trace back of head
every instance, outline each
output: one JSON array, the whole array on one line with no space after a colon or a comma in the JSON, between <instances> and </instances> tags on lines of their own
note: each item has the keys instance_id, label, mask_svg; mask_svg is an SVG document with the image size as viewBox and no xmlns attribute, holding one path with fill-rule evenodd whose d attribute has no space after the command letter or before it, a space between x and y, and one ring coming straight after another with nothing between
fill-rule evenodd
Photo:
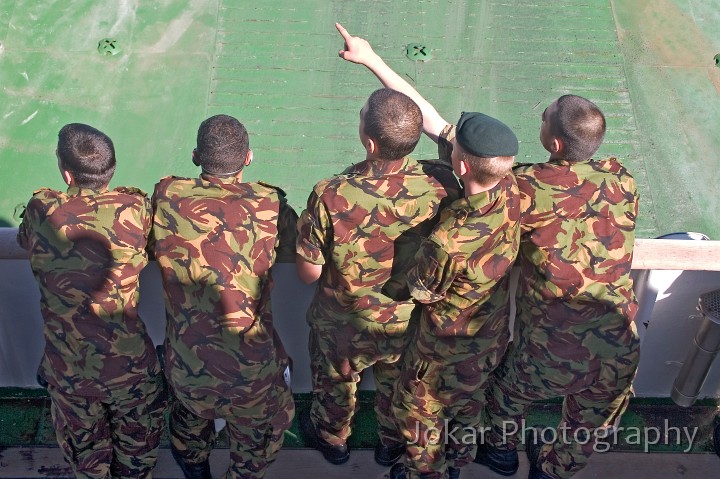
<instances>
[{"instance_id":1,"label":"back of head","mask_svg":"<svg viewBox=\"0 0 720 479\"><path fill-rule=\"evenodd\" d=\"M383 88L372 93L367 102L367 106L364 117L364 133L369 137L374 140L378 147L380 159L394 160L403 158L412 152L419 141L422 132L423 124L422 112L416 103L406 95L391 89Z\"/></svg>"},{"instance_id":2,"label":"back of head","mask_svg":"<svg viewBox=\"0 0 720 479\"><path fill-rule=\"evenodd\" d=\"M557 109L550 123L550 132L561 140L564 146L563 155L564 159L571 161L581 161L589 159L596 153L602 143L606 129L606 123L604 115L594 103L582 97L574 95L564 95L557 100Z\"/></svg>"},{"instance_id":3,"label":"back of head","mask_svg":"<svg viewBox=\"0 0 720 479\"><path fill-rule=\"evenodd\" d=\"M198 130L196 154L199 165L206 174L223 176L235 174L243 169L249 148L249 140L248 133L243 124L233 117L221 114L213 116L202 122Z\"/></svg>"},{"instance_id":4,"label":"back of head","mask_svg":"<svg viewBox=\"0 0 720 479\"><path fill-rule=\"evenodd\" d=\"M495 184L511 172L515 159L513 156L483 157L479 157L465 153L464 159L469 166L470 173L473 179L479 184L484 186Z\"/></svg>"},{"instance_id":5,"label":"back of head","mask_svg":"<svg viewBox=\"0 0 720 479\"><path fill-rule=\"evenodd\" d=\"M499 120L479 112L464 112L458 122L456 132L456 141L460 149L461 157L467 164L472 178L479 184L485 186L494 184L510 173L515 157L519 150L519 143L515 134L508 126Z\"/></svg>"},{"instance_id":6,"label":"back of head","mask_svg":"<svg viewBox=\"0 0 720 479\"><path fill-rule=\"evenodd\" d=\"M72 175L77 186L87 188L100 188L108 185L115 171L116 161L114 146L110 138L98 130L88 125L77 123L72 123L64 126L58 133L57 155L62 169L69 171Z\"/></svg>"}]
</instances>

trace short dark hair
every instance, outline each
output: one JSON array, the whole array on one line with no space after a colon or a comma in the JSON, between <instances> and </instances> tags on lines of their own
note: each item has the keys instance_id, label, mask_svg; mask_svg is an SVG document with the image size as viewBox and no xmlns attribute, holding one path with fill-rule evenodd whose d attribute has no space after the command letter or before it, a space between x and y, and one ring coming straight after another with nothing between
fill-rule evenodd
<instances>
[{"instance_id":1,"label":"short dark hair","mask_svg":"<svg viewBox=\"0 0 720 479\"><path fill-rule=\"evenodd\" d=\"M70 172L78 186L86 188L100 188L108 185L115 171L116 161L114 146L110 138L100 131L88 125L79 123L66 124L59 132L58 137L57 154L61 168Z\"/></svg>"},{"instance_id":2,"label":"short dark hair","mask_svg":"<svg viewBox=\"0 0 720 479\"><path fill-rule=\"evenodd\" d=\"M245 126L232 116L222 114L211 117L202 122L198 130L196 154L203 171L209 174L221 175L233 172L238 172L243 169L249 148L249 136Z\"/></svg>"},{"instance_id":3,"label":"short dark hair","mask_svg":"<svg viewBox=\"0 0 720 479\"><path fill-rule=\"evenodd\" d=\"M564 147L564 159L571 161L580 161L590 159L597 151L602 143L606 129L605 117L599 108L592 102L582 97L574 95L565 95L558 98L556 112L549 125L551 134L562 140Z\"/></svg>"},{"instance_id":4,"label":"short dark hair","mask_svg":"<svg viewBox=\"0 0 720 479\"><path fill-rule=\"evenodd\" d=\"M511 156L485 157L481 157L470 154L461 150L462 155L461 158L467 162L471 177L481 185L486 186L496 183L511 172L515 157Z\"/></svg>"},{"instance_id":5,"label":"short dark hair","mask_svg":"<svg viewBox=\"0 0 720 479\"><path fill-rule=\"evenodd\" d=\"M411 153L418 143L422 133L423 123L422 113L418 105L408 96L400 92L387 88L383 88L372 93L368 99L364 117L364 133L376 142L379 152L379 157L388 160L400 159Z\"/></svg>"}]
</instances>

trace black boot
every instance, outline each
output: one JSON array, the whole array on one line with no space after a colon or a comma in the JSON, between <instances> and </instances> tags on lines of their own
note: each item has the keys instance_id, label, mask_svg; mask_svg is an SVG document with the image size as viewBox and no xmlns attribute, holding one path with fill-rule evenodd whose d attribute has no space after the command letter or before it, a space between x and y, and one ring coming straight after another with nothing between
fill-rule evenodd
<instances>
[{"instance_id":1,"label":"black boot","mask_svg":"<svg viewBox=\"0 0 720 479\"><path fill-rule=\"evenodd\" d=\"M402 443L398 443L388 446L383 444L379 441L375 448L374 455L374 460L380 465L390 467L400 459L405 451L405 445Z\"/></svg>"},{"instance_id":2,"label":"black boot","mask_svg":"<svg viewBox=\"0 0 720 479\"><path fill-rule=\"evenodd\" d=\"M208 460L197 464L192 464L185 461L177 450L171 444L171 454L182 471L186 479L211 479L211 474Z\"/></svg>"},{"instance_id":3,"label":"black boot","mask_svg":"<svg viewBox=\"0 0 720 479\"><path fill-rule=\"evenodd\" d=\"M503 449L494 447L484 443L480 443L478 447L474 462L485 466L497 473L504 476L509 476L513 475L517 472L519 465L518 455L516 450Z\"/></svg>"},{"instance_id":4,"label":"black boot","mask_svg":"<svg viewBox=\"0 0 720 479\"><path fill-rule=\"evenodd\" d=\"M538 460L543 444L536 444L534 441L534 436L533 431L528 431L525 443L526 451L530 467L528 479L555 479L544 472L538 464Z\"/></svg>"},{"instance_id":5,"label":"black boot","mask_svg":"<svg viewBox=\"0 0 720 479\"><path fill-rule=\"evenodd\" d=\"M389 473L389 479L407 479L407 471L403 463L399 463L392 466Z\"/></svg>"},{"instance_id":6,"label":"black boot","mask_svg":"<svg viewBox=\"0 0 720 479\"><path fill-rule=\"evenodd\" d=\"M338 445L331 444L321 438L317 431L315 426L312 422L310 415L310 411L306 409L299 414L299 426L300 432L308 446L312 447L320 451L328 462L335 465L339 465L348 461L350 457L349 451L346 444Z\"/></svg>"}]
</instances>

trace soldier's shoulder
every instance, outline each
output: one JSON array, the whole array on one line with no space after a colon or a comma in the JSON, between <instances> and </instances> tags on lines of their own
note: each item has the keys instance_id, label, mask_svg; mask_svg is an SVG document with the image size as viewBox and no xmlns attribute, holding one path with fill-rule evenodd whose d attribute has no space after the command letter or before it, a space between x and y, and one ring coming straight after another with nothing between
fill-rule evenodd
<instances>
[{"instance_id":1,"label":"soldier's shoulder","mask_svg":"<svg viewBox=\"0 0 720 479\"><path fill-rule=\"evenodd\" d=\"M326 192L330 190L336 189L345 183L351 178L357 175L350 173L340 173L342 174L337 174L319 181L313 186L313 191L319 196Z\"/></svg>"},{"instance_id":2,"label":"soldier's shoulder","mask_svg":"<svg viewBox=\"0 0 720 479\"><path fill-rule=\"evenodd\" d=\"M146 192L139 188L135 187L119 186L114 189L113 191L121 194L130 196L143 198L148 196Z\"/></svg>"},{"instance_id":3,"label":"soldier's shoulder","mask_svg":"<svg viewBox=\"0 0 720 479\"><path fill-rule=\"evenodd\" d=\"M189 182L194 181L194 179L178 176L173 175L169 175L164 177L163 177L155 184L158 185L165 185L178 182Z\"/></svg>"},{"instance_id":4,"label":"soldier's shoulder","mask_svg":"<svg viewBox=\"0 0 720 479\"><path fill-rule=\"evenodd\" d=\"M33 192L32 198L37 198L42 199L59 197L65 193L47 187L43 187L38 189Z\"/></svg>"},{"instance_id":5,"label":"soldier's shoulder","mask_svg":"<svg viewBox=\"0 0 720 479\"><path fill-rule=\"evenodd\" d=\"M418 160L417 163L419 168L423 174L441 183L446 190L450 190L454 189L458 190L458 196L460 186L457 179L454 174L452 165L441 160Z\"/></svg>"},{"instance_id":6,"label":"soldier's shoulder","mask_svg":"<svg viewBox=\"0 0 720 479\"><path fill-rule=\"evenodd\" d=\"M286 192L280 187L266 182L260 181L258 181L257 184L263 187L276 192L281 197L286 197Z\"/></svg>"},{"instance_id":7,"label":"soldier's shoulder","mask_svg":"<svg viewBox=\"0 0 720 479\"><path fill-rule=\"evenodd\" d=\"M46 210L53 207L53 205L58 205L66 201L68 195L64 192L45 187L42 187L34 191L32 196L25 207L25 211L29 210Z\"/></svg>"},{"instance_id":8,"label":"soldier's shoulder","mask_svg":"<svg viewBox=\"0 0 720 479\"><path fill-rule=\"evenodd\" d=\"M447 162L437 159L427 160L428 159L416 160L419 167L425 174L429 174L431 176L436 176L447 177L453 175L453 168L451 164Z\"/></svg>"},{"instance_id":9,"label":"soldier's shoulder","mask_svg":"<svg viewBox=\"0 0 720 479\"><path fill-rule=\"evenodd\" d=\"M450 163L443 161L439 159L422 159L420 160L416 160L418 164L424 167L429 168L435 168L452 172L452 166Z\"/></svg>"},{"instance_id":10,"label":"soldier's shoulder","mask_svg":"<svg viewBox=\"0 0 720 479\"><path fill-rule=\"evenodd\" d=\"M187 185L194 185L197 181L194 179L172 175L170 176L166 176L160 179L156 184L154 190L154 195L163 194L170 188L176 186Z\"/></svg>"},{"instance_id":11,"label":"soldier's shoulder","mask_svg":"<svg viewBox=\"0 0 720 479\"><path fill-rule=\"evenodd\" d=\"M518 175L527 174L545 167L549 164L545 163L515 163L512 168L513 173L517 176Z\"/></svg>"},{"instance_id":12,"label":"soldier's shoulder","mask_svg":"<svg viewBox=\"0 0 720 479\"><path fill-rule=\"evenodd\" d=\"M629 170L617 157L611 156L599 161L607 169L616 174L633 178Z\"/></svg>"}]
</instances>

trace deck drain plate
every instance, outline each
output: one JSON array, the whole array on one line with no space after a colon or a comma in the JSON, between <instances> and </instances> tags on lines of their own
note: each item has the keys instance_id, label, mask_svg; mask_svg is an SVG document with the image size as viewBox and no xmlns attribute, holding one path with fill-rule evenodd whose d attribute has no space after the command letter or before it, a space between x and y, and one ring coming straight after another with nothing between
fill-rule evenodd
<instances>
[{"instance_id":1,"label":"deck drain plate","mask_svg":"<svg viewBox=\"0 0 720 479\"><path fill-rule=\"evenodd\" d=\"M417 43L412 43L407 46L406 50L406 54L407 58L413 61L429 61L432 57L432 50L428 47L424 45Z\"/></svg>"},{"instance_id":2,"label":"deck drain plate","mask_svg":"<svg viewBox=\"0 0 720 479\"><path fill-rule=\"evenodd\" d=\"M121 50L119 46L118 41L114 39L105 38L99 41L97 49L101 55L109 56L113 56L118 54Z\"/></svg>"}]
</instances>

